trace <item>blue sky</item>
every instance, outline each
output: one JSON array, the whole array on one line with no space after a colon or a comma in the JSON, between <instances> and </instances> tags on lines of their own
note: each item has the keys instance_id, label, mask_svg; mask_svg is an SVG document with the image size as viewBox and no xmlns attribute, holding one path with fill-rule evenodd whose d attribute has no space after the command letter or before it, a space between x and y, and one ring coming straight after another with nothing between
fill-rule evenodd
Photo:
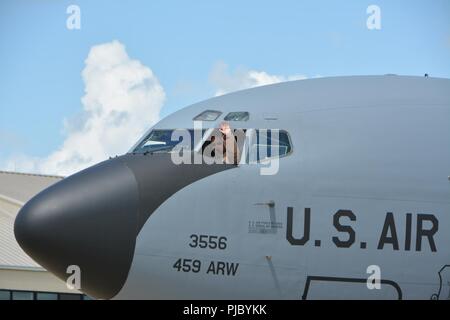
<instances>
[{"instance_id":1,"label":"blue sky","mask_svg":"<svg viewBox=\"0 0 450 320\"><path fill-rule=\"evenodd\" d=\"M81 98L85 93L85 86L81 74L91 47L116 40L124 45L129 56L151 69L165 91L165 100L160 113L161 117L192 103L210 97L219 89L211 81L211 72L218 63L227 64L231 74L235 69L255 70L281 76L302 75L308 77L365 74L382 74L391 73L413 75L428 73L433 76L450 78L450 0L368 1L362 0L348 1L204 1L53 1L49 0L23 1L0 2L0 164L18 155L30 157L45 157L61 147L67 136L63 123L68 119L76 118L83 110ZM366 26L366 9L371 3L381 7L382 30L368 30ZM81 30L66 29L66 9L72 3L81 8Z\"/></svg>"}]
</instances>

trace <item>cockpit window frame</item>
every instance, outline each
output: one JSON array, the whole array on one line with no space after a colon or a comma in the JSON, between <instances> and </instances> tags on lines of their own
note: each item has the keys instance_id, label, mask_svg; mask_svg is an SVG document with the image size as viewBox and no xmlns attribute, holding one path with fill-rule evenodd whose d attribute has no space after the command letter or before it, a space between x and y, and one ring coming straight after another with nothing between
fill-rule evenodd
<instances>
[{"instance_id":1,"label":"cockpit window frame","mask_svg":"<svg viewBox=\"0 0 450 320\"><path fill-rule=\"evenodd\" d=\"M249 156L249 154L246 155L247 159L246 158L246 163L254 165L255 164L263 164L267 161L273 160L273 159L277 158L279 159L287 157L292 155L294 151L294 145L293 145L291 136L288 130L284 129L265 129L268 130L278 130L285 133L288 139L288 142L290 147L290 151L284 154L276 156L267 157L263 159L257 159L253 161L250 161ZM251 150L250 149L253 144L253 140L249 141L250 145L248 146L248 150ZM250 129L251 130L253 130L257 132L262 129L258 128ZM255 144L258 145L257 141ZM256 136L251 136L254 137ZM258 156L259 158L259 153Z\"/></svg>"},{"instance_id":2,"label":"cockpit window frame","mask_svg":"<svg viewBox=\"0 0 450 320\"><path fill-rule=\"evenodd\" d=\"M128 153L135 154L144 154L165 151L163 150L147 150L143 151L138 149L142 149L142 145L147 141L151 134L155 131L168 131L172 133L176 130L180 130L178 129L164 129L157 128L150 130L146 134ZM201 138L196 144L196 140L192 141L193 137L192 136L191 142L193 142L191 146L191 150L193 151L197 148L198 144L201 144L205 135L207 131L207 129L202 129ZM166 153L171 153L177 144L172 147L172 148L167 150ZM192 128L188 129L182 129L189 131L191 135L195 129Z\"/></svg>"},{"instance_id":3,"label":"cockpit window frame","mask_svg":"<svg viewBox=\"0 0 450 320\"><path fill-rule=\"evenodd\" d=\"M243 148L241 151L240 160L238 161L238 165L249 164L247 165L263 164L276 158L280 159L292 155L295 150L291 135L287 129L272 129L250 128L234 128L236 129L245 130L247 134L251 133L250 139L245 138ZM259 160L259 149L255 160L250 161L250 148L254 145L259 146L258 140L254 141L253 139L258 139L257 136L252 134L252 130L256 135L261 130L266 130L270 131L274 130L278 130L286 135L290 149L289 152L268 157ZM153 131L170 131L172 132L178 129L164 129L157 128L150 130L144 136L128 153L135 154L143 154L157 152L161 152L164 150L151 150L145 151L137 150L147 139ZM214 130L218 128L206 128L202 129L201 138L199 141L191 146L191 151L199 153L205 143L211 136ZM175 146L165 152L171 153ZM190 129L184 129L191 131L196 130L192 128Z\"/></svg>"},{"instance_id":4,"label":"cockpit window frame","mask_svg":"<svg viewBox=\"0 0 450 320\"><path fill-rule=\"evenodd\" d=\"M225 121L240 122L244 122L249 121L250 117L250 113L247 111L231 111L233 112L229 112L224 118ZM231 119L228 118L235 115L240 116L240 115L244 115L246 117L243 119L239 119L237 120Z\"/></svg>"},{"instance_id":5,"label":"cockpit window frame","mask_svg":"<svg viewBox=\"0 0 450 320\"><path fill-rule=\"evenodd\" d=\"M215 110L210 109L202 111L200 114L199 114L194 117L193 120L194 121L205 121L212 122L217 120L222 114L222 112L218 110ZM216 114L216 117L213 119L201 119L201 117L208 113L212 113Z\"/></svg>"}]
</instances>

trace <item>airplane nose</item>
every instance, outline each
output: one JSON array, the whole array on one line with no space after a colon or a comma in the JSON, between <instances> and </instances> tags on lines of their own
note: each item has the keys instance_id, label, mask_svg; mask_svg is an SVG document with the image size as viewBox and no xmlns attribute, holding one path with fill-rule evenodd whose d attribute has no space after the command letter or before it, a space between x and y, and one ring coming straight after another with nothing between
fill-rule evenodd
<instances>
[{"instance_id":1,"label":"airplane nose","mask_svg":"<svg viewBox=\"0 0 450 320\"><path fill-rule=\"evenodd\" d=\"M64 179L35 196L21 209L16 218L14 229L16 239L25 252L46 269L65 281L73 274L68 267L79 266L81 291L95 298L108 299L117 294L125 282L133 258L136 239L139 195L137 183L131 170L117 158L104 162Z\"/></svg>"}]
</instances>

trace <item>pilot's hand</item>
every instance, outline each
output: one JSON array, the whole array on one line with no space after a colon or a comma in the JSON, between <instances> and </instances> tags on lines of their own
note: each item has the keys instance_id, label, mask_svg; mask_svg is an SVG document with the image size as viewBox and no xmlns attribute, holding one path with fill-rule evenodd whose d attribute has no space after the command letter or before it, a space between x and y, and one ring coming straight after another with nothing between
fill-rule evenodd
<instances>
[{"instance_id":1,"label":"pilot's hand","mask_svg":"<svg viewBox=\"0 0 450 320\"><path fill-rule=\"evenodd\" d=\"M228 137L232 135L232 132L228 122L222 122L220 125L219 130L221 133Z\"/></svg>"}]
</instances>

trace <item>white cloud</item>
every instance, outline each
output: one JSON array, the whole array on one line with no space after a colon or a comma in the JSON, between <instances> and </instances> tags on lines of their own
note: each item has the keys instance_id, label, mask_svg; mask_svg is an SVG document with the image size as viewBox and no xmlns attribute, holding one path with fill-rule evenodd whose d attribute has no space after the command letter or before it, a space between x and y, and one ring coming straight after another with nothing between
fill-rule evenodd
<instances>
[{"instance_id":1,"label":"white cloud","mask_svg":"<svg viewBox=\"0 0 450 320\"><path fill-rule=\"evenodd\" d=\"M288 81L306 79L307 77L303 75L293 75L289 76L275 75L271 75L263 71L250 70L240 67L231 72L229 70L228 65L223 62L218 62L213 68L210 74L210 81L215 88L215 96L222 95L229 92L265 85Z\"/></svg>"},{"instance_id":2,"label":"white cloud","mask_svg":"<svg viewBox=\"0 0 450 320\"><path fill-rule=\"evenodd\" d=\"M165 92L157 79L150 69L137 60L130 59L123 44L117 41L108 43L96 45L92 47L86 60L82 75L85 86L85 94L82 98L83 112L81 116L70 120L65 120L64 124L67 135L61 147L45 158L35 158L23 156L13 158L6 163L5 170L13 170L51 174L68 175L106 159L111 156L125 153L149 127L159 120L160 111L165 99Z\"/></svg>"}]
</instances>

